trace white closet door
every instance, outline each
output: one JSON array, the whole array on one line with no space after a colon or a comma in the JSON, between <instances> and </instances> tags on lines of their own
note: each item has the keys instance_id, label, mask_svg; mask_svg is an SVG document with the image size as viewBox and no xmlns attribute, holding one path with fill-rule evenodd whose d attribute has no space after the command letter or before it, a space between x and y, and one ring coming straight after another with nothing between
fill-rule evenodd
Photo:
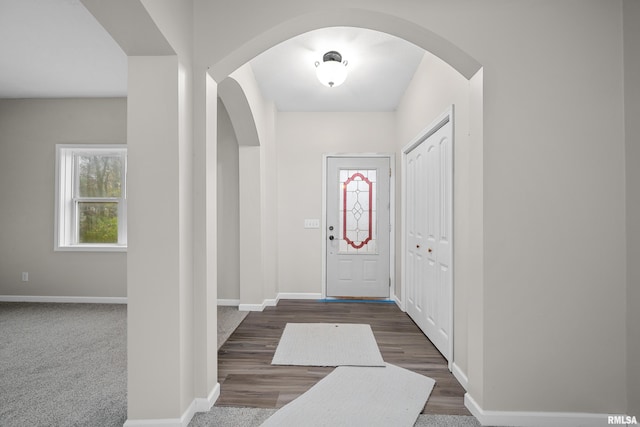
<instances>
[{"instance_id":1,"label":"white closet door","mask_svg":"<svg viewBox=\"0 0 640 427\"><path fill-rule=\"evenodd\" d=\"M452 318L453 300L451 260L452 262L452 125L449 119L436 130L429 133L427 138L407 154L406 161L406 256L407 310L409 314L448 361L452 355Z\"/></svg>"}]
</instances>

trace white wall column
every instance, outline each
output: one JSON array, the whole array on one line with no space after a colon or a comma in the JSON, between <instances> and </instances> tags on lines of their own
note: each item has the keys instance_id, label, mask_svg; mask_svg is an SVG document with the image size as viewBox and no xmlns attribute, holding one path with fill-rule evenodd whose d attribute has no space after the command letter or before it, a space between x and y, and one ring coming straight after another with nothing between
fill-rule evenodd
<instances>
[{"instance_id":1,"label":"white wall column","mask_svg":"<svg viewBox=\"0 0 640 427\"><path fill-rule=\"evenodd\" d=\"M225 249L218 252L218 269L217 273L218 287L218 299L239 301L240 296L239 271L239 175L238 170L239 164L238 155L239 145L229 115L223 102L219 100L218 105L217 177L217 208L218 234L217 238L219 245Z\"/></svg>"},{"instance_id":2,"label":"white wall column","mask_svg":"<svg viewBox=\"0 0 640 427\"><path fill-rule=\"evenodd\" d=\"M485 377L484 370L484 345L485 327L484 312L485 308L484 293L484 188L483 180L484 170L484 150L483 145L484 131L483 127L484 77L484 72L482 68L470 80L470 88L469 157L468 169L469 185L469 211L474 213L468 217L468 231L467 242L469 246L469 254L467 276L469 280L466 297L467 323L467 358L468 394L482 407L484 403Z\"/></svg>"},{"instance_id":3,"label":"white wall column","mask_svg":"<svg viewBox=\"0 0 640 427\"><path fill-rule=\"evenodd\" d=\"M208 411L220 392L217 380L217 195L217 83L201 68L203 72L194 81L194 162L193 166L194 186L194 253L194 299L193 303L194 329L194 389L197 405L196 411Z\"/></svg>"},{"instance_id":4,"label":"white wall column","mask_svg":"<svg viewBox=\"0 0 640 427\"><path fill-rule=\"evenodd\" d=\"M128 299L128 420L179 418L184 410L182 399L184 388L185 341L188 341L181 326L184 314L181 310L181 269L185 268L181 261L180 173L179 102L179 64L176 56L133 56L129 58L128 91L128 212L129 246L127 255Z\"/></svg>"},{"instance_id":5,"label":"white wall column","mask_svg":"<svg viewBox=\"0 0 640 427\"><path fill-rule=\"evenodd\" d=\"M261 146L239 146L239 188L240 198L239 202L240 212L240 298L241 308L245 305L263 304L263 273L261 187Z\"/></svg>"}]
</instances>

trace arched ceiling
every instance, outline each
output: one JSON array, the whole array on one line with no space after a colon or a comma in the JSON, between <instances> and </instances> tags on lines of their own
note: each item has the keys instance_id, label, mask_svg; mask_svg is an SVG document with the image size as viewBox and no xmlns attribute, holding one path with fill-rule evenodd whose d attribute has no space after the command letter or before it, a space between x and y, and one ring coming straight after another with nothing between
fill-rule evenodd
<instances>
[{"instance_id":1,"label":"arched ceiling","mask_svg":"<svg viewBox=\"0 0 640 427\"><path fill-rule=\"evenodd\" d=\"M279 111L394 111L398 104L425 53L422 49L400 38L384 33L367 29L348 27L330 27L307 32L277 45L254 58L250 63L264 97L274 102ZM315 62L321 61L324 53L333 50L340 52L347 62L348 77L342 86L331 88L323 86L316 77Z\"/></svg>"}]
</instances>

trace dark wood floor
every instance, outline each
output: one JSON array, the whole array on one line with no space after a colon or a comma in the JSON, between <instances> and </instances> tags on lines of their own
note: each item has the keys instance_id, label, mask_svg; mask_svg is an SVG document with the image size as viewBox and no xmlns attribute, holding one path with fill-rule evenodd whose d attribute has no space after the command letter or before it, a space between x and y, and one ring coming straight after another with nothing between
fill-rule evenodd
<instances>
[{"instance_id":1,"label":"dark wood floor","mask_svg":"<svg viewBox=\"0 0 640 427\"><path fill-rule=\"evenodd\" d=\"M383 357L385 361L435 379L436 385L422 413L432 414L470 415L463 403L464 389L448 370L446 361L408 316L394 304L350 302L346 303L291 300L283 300L275 307L268 307L262 312L251 312L218 352L219 380L222 392L215 406L279 408L299 396L332 371L333 367L272 366L271 361L286 323L359 323L370 324Z\"/></svg>"}]
</instances>

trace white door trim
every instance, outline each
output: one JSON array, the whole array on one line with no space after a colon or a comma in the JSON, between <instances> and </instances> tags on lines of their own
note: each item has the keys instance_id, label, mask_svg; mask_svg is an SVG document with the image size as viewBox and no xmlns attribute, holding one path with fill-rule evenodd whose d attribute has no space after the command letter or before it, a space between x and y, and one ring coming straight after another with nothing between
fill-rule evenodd
<instances>
[{"instance_id":1,"label":"white door trim","mask_svg":"<svg viewBox=\"0 0 640 427\"><path fill-rule=\"evenodd\" d=\"M396 204L395 197L395 177L396 173L395 160L395 154L391 153L324 153L322 161L322 211L321 215L322 263L321 288L322 288L322 299L325 299L327 295L327 275L326 271L327 261L327 220L326 216L327 194L326 188L327 170L327 159L331 157L336 157L389 158L389 162L391 170L391 175L389 183L390 187L390 192L389 196L390 204L390 226L391 224L390 239L389 264L390 286L389 299L395 299L395 248L396 244L395 209Z\"/></svg>"},{"instance_id":2,"label":"white door trim","mask_svg":"<svg viewBox=\"0 0 640 427\"><path fill-rule=\"evenodd\" d=\"M406 188L407 184L406 167L407 155L411 151L441 128L441 127L450 122L452 126L452 138L455 142L454 105L451 105L429 125L420 132L416 137L403 147L401 157L401 212L400 214L402 218L406 218L407 207ZM454 323L455 295L454 248L455 236L453 201L455 196L454 189L455 184L452 176L452 193L450 211L452 213L451 224L452 231L451 236L452 247L451 252L451 274L452 294L450 310L449 310L451 330L450 332L448 368L451 372L454 359L454 331L455 327ZM406 313L406 285L405 281L406 275L406 222L404 219L401 224L401 252L402 256L401 269L401 287L402 297L400 307ZM455 175L455 155L452 158L452 169L451 173Z\"/></svg>"}]
</instances>

